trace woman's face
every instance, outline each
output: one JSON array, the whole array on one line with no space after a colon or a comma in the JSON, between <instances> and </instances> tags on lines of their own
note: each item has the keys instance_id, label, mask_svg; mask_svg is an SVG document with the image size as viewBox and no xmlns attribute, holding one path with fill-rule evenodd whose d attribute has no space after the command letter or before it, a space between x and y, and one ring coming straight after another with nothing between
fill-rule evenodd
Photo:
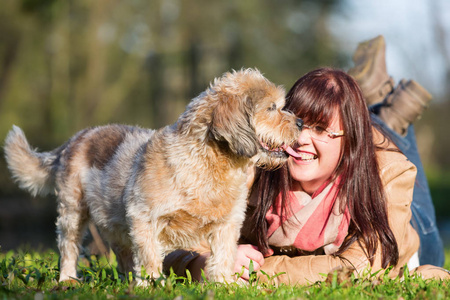
<instances>
[{"instance_id":1,"label":"woman's face","mask_svg":"<svg viewBox=\"0 0 450 300\"><path fill-rule=\"evenodd\" d=\"M312 138L310 134L310 129L303 129L298 139L297 144L293 147L288 160L288 167L290 174L294 180L294 189L300 188L309 194L313 194L324 182L328 180L337 167L341 156L341 149L342 137L332 138L327 136L323 141ZM340 118L337 110L327 130L335 132L342 130L340 123Z\"/></svg>"}]
</instances>

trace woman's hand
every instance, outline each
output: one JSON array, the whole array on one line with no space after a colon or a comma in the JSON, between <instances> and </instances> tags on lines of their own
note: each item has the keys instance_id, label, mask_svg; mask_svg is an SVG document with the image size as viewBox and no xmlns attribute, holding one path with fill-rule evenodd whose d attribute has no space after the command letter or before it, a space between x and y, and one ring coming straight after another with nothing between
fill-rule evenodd
<instances>
[{"instance_id":1,"label":"woman's hand","mask_svg":"<svg viewBox=\"0 0 450 300\"><path fill-rule=\"evenodd\" d=\"M235 263L234 272L241 274L242 272L242 267L244 267L244 271L240 278L247 280L249 280L249 271L250 261L253 261L253 270L255 271L259 270L264 263L264 258L263 254L259 251L257 247L249 244L243 244L238 246L236 258Z\"/></svg>"},{"instance_id":2,"label":"woman's hand","mask_svg":"<svg viewBox=\"0 0 450 300\"><path fill-rule=\"evenodd\" d=\"M264 258L263 254L259 251L257 247L249 244L243 244L238 246L234 269L234 272L240 274L242 273L242 267L244 267L244 271L239 280L249 280L249 271L250 261L253 261L253 270L255 271L259 270L264 263ZM209 258L210 254L209 252L200 255L190 262L187 266L193 278L198 281L201 281L201 270L205 268L206 264L206 260Z\"/></svg>"}]
</instances>

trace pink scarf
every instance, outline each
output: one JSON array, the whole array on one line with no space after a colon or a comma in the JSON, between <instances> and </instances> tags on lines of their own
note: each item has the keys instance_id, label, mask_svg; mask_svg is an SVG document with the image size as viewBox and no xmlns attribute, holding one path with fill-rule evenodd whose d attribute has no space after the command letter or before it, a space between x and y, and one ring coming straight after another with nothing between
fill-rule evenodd
<instances>
[{"instance_id":1,"label":"pink scarf","mask_svg":"<svg viewBox=\"0 0 450 300\"><path fill-rule=\"evenodd\" d=\"M281 194L276 198L275 213L272 205L266 215L266 219L268 223L268 232L267 232L269 244L278 247L294 246L295 248L311 252L323 247L325 254L331 254L335 252L339 249L348 233L348 229L350 220L350 215L347 206L343 214L339 212L340 200L337 198L338 186L337 182L325 183L311 196L302 191L298 192L288 192L288 200L290 207L288 207L282 221L279 216L281 211ZM282 222L285 230L285 235L281 227Z\"/></svg>"}]
</instances>

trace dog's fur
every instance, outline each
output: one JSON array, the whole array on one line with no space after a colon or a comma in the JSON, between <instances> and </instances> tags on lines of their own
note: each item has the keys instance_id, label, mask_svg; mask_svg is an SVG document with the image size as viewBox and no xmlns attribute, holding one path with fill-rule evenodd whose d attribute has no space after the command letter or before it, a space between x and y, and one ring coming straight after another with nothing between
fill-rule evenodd
<instances>
[{"instance_id":1,"label":"dog's fur","mask_svg":"<svg viewBox=\"0 0 450 300\"><path fill-rule=\"evenodd\" d=\"M217 281L231 280L238 237L246 208L246 171L252 162L267 168L274 168L285 162L287 157L280 147L294 143L300 131L301 123L293 114L281 110L284 105L284 90L267 80L258 70L246 69L225 74L214 81L208 89L191 102L175 124L158 130L151 130L121 125L111 125L81 130L63 145L53 151L40 153L31 149L22 131L15 125L6 138L5 151L9 169L22 188L29 190L33 195L54 192L58 199L57 235L61 259L60 281L76 278L76 267L80 243L88 221L93 220L116 254L120 270L140 274L142 266L151 276L160 276L164 254L175 249L194 247L203 238L208 241L212 254L206 265L209 279Z\"/></svg>"}]
</instances>

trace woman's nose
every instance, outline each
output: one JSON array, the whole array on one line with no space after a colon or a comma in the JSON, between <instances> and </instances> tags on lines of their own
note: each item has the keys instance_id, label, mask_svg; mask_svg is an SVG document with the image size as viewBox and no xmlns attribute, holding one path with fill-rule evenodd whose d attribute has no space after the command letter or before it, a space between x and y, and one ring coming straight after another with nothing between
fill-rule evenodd
<instances>
[{"instance_id":1,"label":"woman's nose","mask_svg":"<svg viewBox=\"0 0 450 300\"><path fill-rule=\"evenodd\" d=\"M307 144L311 142L311 137L309 132L308 132L310 129L303 127L300 134L298 138L298 143L301 145Z\"/></svg>"}]
</instances>

